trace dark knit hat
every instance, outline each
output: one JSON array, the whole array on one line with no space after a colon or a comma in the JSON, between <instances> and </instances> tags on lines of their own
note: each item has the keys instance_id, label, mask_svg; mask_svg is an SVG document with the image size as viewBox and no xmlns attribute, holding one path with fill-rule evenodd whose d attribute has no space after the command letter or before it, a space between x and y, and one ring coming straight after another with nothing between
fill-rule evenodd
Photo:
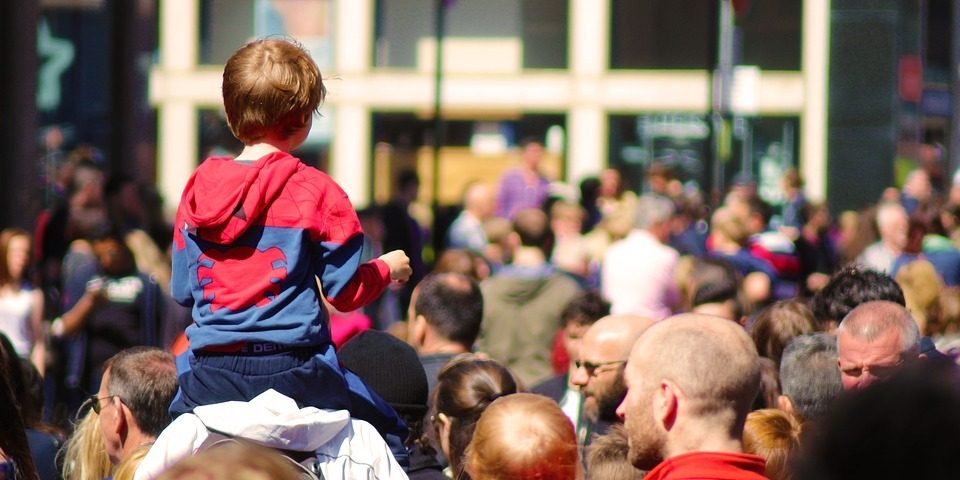
<instances>
[{"instance_id":1,"label":"dark knit hat","mask_svg":"<svg viewBox=\"0 0 960 480\"><path fill-rule=\"evenodd\" d=\"M356 374L377 394L401 414L406 413L422 416L427 411L428 385L426 375L417 353L410 345L385 332L374 330L365 330L344 343L337 354L341 364Z\"/></svg>"}]
</instances>

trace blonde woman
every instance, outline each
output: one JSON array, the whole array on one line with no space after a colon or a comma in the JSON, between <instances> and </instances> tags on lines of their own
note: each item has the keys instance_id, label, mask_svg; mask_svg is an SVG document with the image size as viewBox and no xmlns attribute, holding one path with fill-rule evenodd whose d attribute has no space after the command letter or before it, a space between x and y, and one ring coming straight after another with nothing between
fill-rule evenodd
<instances>
[{"instance_id":1,"label":"blonde woman","mask_svg":"<svg viewBox=\"0 0 960 480\"><path fill-rule=\"evenodd\" d=\"M104 445L99 427L99 415L90 408L86 415L77 423L73 434L67 441L62 451L63 480L101 480L110 476L112 472L112 466Z\"/></svg>"}]
</instances>

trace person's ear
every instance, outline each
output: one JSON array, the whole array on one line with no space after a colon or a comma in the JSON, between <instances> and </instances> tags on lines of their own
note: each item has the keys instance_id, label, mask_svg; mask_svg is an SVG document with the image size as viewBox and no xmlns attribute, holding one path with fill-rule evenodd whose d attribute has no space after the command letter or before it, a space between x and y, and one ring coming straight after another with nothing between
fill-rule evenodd
<instances>
[{"instance_id":1,"label":"person's ear","mask_svg":"<svg viewBox=\"0 0 960 480\"><path fill-rule=\"evenodd\" d=\"M409 326L408 340L410 344L416 347L419 347L423 345L425 340L427 327L427 321L423 315L416 315Z\"/></svg>"},{"instance_id":2,"label":"person's ear","mask_svg":"<svg viewBox=\"0 0 960 480\"><path fill-rule=\"evenodd\" d=\"M779 409L787 413L792 414L796 414L792 401L788 396L784 395L779 395L777 399L777 405Z\"/></svg>"},{"instance_id":3,"label":"person's ear","mask_svg":"<svg viewBox=\"0 0 960 480\"><path fill-rule=\"evenodd\" d=\"M653 397L653 408L655 419L665 431L671 430L676 422L679 405L679 393L676 386L670 382L665 380L660 383Z\"/></svg>"},{"instance_id":4,"label":"person's ear","mask_svg":"<svg viewBox=\"0 0 960 480\"><path fill-rule=\"evenodd\" d=\"M437 422L438 426L437 430L443 438L449 436L451 427L451 419L446 414L442 413L438 413L435 418Z\"/></svg>"},{"instance_id":5,"label":"person's ear","mask_svg":"<svg viewBox=\"0 0 960 480\"><path fill-rule=\"evenodd\" d=\"M108 409L101 409L101 415L104 416L110 429L122 439L126 436L129 426L129 422L132 414L123 402L117 396L112 396L107 400L114 404Z\"/></svg>"}]
</instances>

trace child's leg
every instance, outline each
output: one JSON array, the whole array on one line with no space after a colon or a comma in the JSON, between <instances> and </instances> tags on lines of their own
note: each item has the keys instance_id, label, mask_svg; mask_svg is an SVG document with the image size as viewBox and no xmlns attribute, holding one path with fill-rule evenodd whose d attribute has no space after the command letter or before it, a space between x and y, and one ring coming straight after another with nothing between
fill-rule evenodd
<instances>
[{"instance_id":1,"label":"child's leg","mask_svg":"<svg viewBox=\"0 0 960 480\"><path fill-rule=\"evenodd\" d=\"M195 407L231 401L249 401L270 388L295 400L302 406L309 405L332 410L350 410L351 403L346 383L342 376L328 373L309 365L315 362L313 352L289 351L265 355L210 354L187 351L177 359L179 390L170 407L170 414L175 417L184 413L192 412Z\"/></svg>"},{"instance_id":2,"label":"child's leg","mask_svg":"<svg viewBox=\"0 0 960 480\"><path fill-rule=\"evenodd\" d=\"M178 358L179 390L170 408L171 415L175 417L191 411L198 406L231 401L248 401L270 388L295 400L301 407L308 406L325 409L350 411L351 416L368 422L378 430L390 447L398 463L405 468L410 464L404 444L409 431L393 409L370 389L353 373L340 367L332 345L309 350L293 350L264 355L211 354L187 352Z\"/></svg>"},{"instance_id":3,"label":"child's leg","mask_svg":"<svg viewBox=\"0 0 960 480\"><path fill-rule=\"evenodd\" d=\"M409 459L405 444L409 430L391 406L368 387L359 376L340 366L334 349L332 345L317 353L312 362L308 362L309 369L316 369L309 376L314 378L318 377L335 376L344 380L345 384L343 392L348 396L350 416L366 421L376 428L390 448L399 464L405 468L409 466ZM331 408L325 406L327 393L320 389L309 387L301 397L292 397L307 404L321 408ZM303 385L310 385L306 380Z\"/></svg>"},{"instance_id":4,"label":"child's leg","mask_svg":"<svg viewBox=\"0 0 960 480\"><path fill-rule=\"evenodd\" d=\"M343 373L348 385L351 402L351 416L362 419L374 426L384 439L398 463L405 469L409 466L409 455L405 445L409 430L392 407L366 386L362 379L352 372L344 368Z\"/></svg>"}]
</instances>

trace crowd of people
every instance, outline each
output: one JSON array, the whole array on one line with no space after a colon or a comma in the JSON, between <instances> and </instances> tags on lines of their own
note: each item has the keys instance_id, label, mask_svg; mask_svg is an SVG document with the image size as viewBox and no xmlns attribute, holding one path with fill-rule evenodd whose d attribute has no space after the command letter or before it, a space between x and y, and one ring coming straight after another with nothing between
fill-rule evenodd
<instances>
[{"instance_id":1,"label":"crowd of people","mask_svg":"<svg viewBox=\"0 0 960 480\"><path fill-rule=\"evenodd\" d=\"M131 180L109 175L88 148L64 157L44 188L51 201L32 232L6 227L0 236L0 478L91 480L222 478L533 479L716 479L947 478L958 466L951 437L960 433L960 373L954 365L960 343L960 174L951 185L934 185L923 168L912 172L903 188L886 190L877 205L832 219L825 205L804 199L801 180L794 170L786 173L779 205L762 200L750 175L740 175L716 206L676 177L668 165L653 163L637 192L627 188L615 169L582 181L577 196L540 173L544 145L536 137L520 141L520 162L495 185L472 183L465 189L461 213L442 230L414 213L419 181L412 171L398 176L398 192L387 206L356 212L333 180L292 157L325 93L317 68L297 45L277 39L253 41L231 57L224 75L224 99L231 130L246 147L229 158L208 158L191 179L172 224L161 222L154 193ZM258 82L263 71L294 83L278 101L276 84Z\"/></svg>"}]
</instances>

